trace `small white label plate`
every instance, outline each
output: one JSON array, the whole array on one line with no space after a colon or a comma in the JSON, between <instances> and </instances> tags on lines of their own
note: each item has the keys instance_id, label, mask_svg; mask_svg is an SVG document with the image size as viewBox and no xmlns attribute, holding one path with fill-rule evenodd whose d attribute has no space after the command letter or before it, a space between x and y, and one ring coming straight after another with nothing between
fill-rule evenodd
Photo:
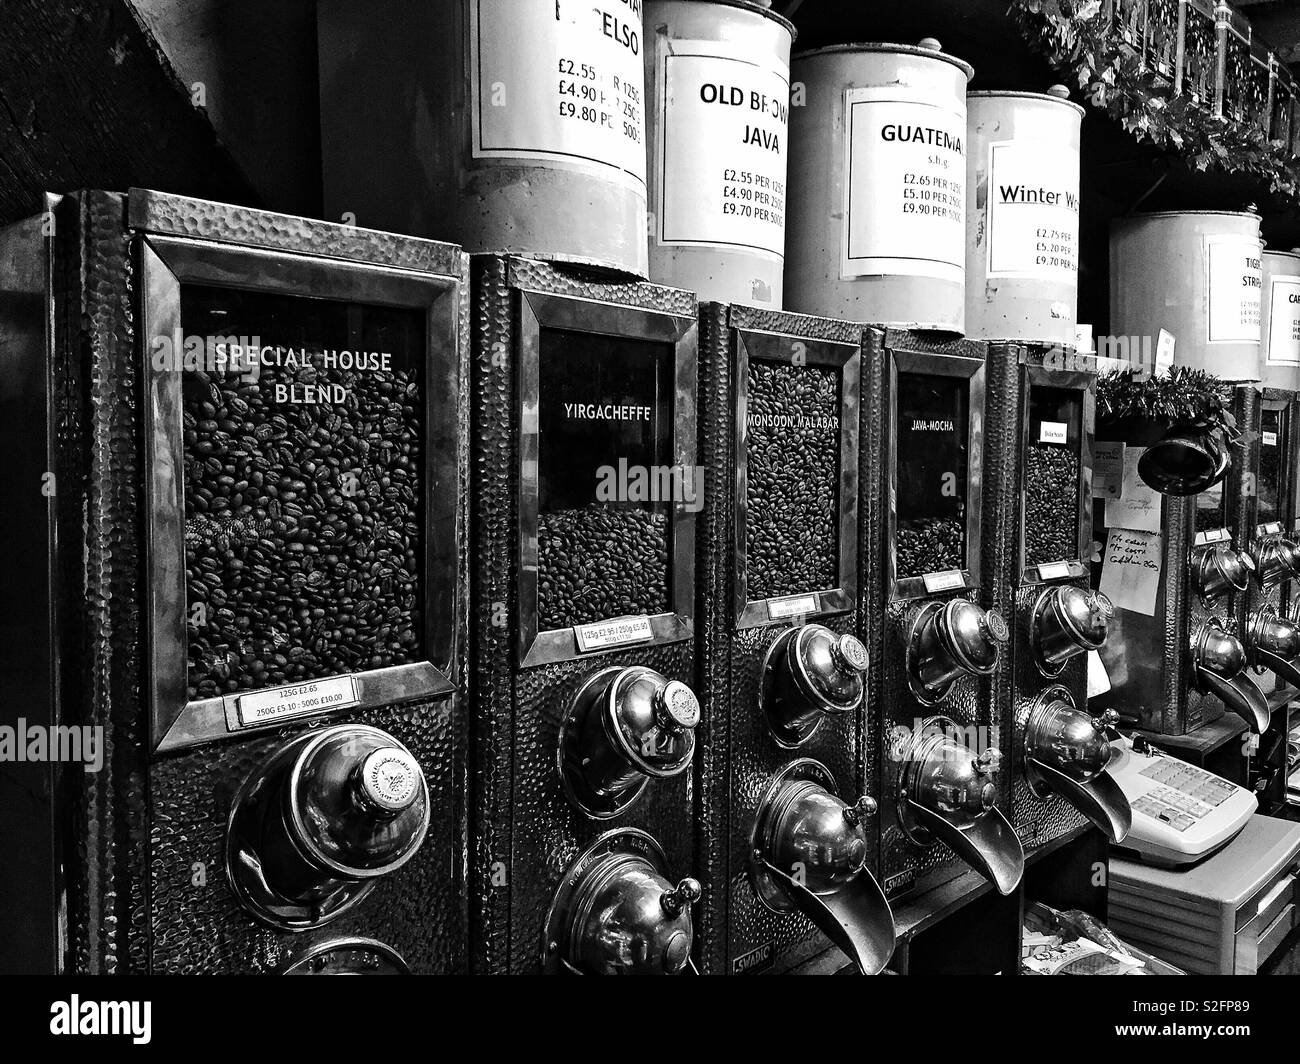
<instances>
[{"instance_id":1,"label":"small white label plate","mask_svg":"<svg viewBox=\"0 0 1300 1064\"><path fill-rule=\"evenodd\" d=\"M1071 568L1068 561L1046 564L1042 564L1038 566L1039 579L1044 581L1057 579L1068 578L1071 574Z\"/></svg>"},{"instance_id":2,"label":"small white label plate","mask_svg":"<svg viewBox=\"0 0 1300 1064\"><path fill-rule=\"evenodd\" d=\"M1040 443L1065 445L1068 441L1068 424L1062 423L1043 421L1040 426Z\"/></svg>"},{"instance_id":3,"label":"small white label plate","mask_svg":"<svg viewBox=\"0 0 1300 1064\"><path fill-rule=\"evenodd\" d=\"M770 599L766 600L769 619L776 620L816 613L819 608L818 597L814 594Z\"/></svg>"},{"instance_id":4,"label":"small white label plate","mask_svg":"<svg viewBox=\"0 0 1300 1064\"><path fill-rule=\"evenodd\" d=\"M648 642L654 637L648 615L639 615L619 618L573 628L579 651L583 653L641 643Z\"/></svg>"},{"instance_id":5,"label":"small white label plate","mask_svg":"<svg viewBox=\"0 0 1300 1064\"><path fill-rule=\"evenodd\" d=\"M355 680L350 675L254 692L239 696L235 702L240 728L266 725L285 719L353 706L360 702Z\"/></svg>"},{"instance_id":6,"label":"small white label plate","mask_svg":"<svg viewBox=\"0 0 1300 1064\"><path fill-rule=\"evenodd\" d=\"M957 589L965 587L965 577L962 570L953 570L944 572L927 574L923 577L925 589L929 593L934 593Z\"/></svg>"}]
</instances>

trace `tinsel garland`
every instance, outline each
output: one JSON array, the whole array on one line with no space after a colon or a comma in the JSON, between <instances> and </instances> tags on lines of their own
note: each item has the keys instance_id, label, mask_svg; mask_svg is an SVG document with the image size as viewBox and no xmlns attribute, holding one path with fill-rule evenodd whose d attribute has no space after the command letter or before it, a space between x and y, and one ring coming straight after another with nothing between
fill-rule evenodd
<instances>
[{"instance_id":1,"label":"tinsel garland","mask_svg":"<svg viewBox=\"0 0 1300 1064\"><path fill-rule=\"evenodd\" d=\"M1266 181L1270 190L1300 205L1300 181L1296 169L1298 161L1287 146L1274 145L1260 131L1216 115L1184 96L1174 96L1170 85L1152 71L1142 69L1141 55L1109 30L1100 0L1013 0L1009 13L1029 42L1039 48L1062 75L1072 77L1092 105L1104 110L1132 135L1162 149L1180 153L1196 169L1253 175Z\"/></svg>"},{"instance_id":2,"label":"tinsel garland","mask_svg":"<svg viewBox=\"0 0 1300 1064\"><path fill-rule=\"evenodd\" d=\"M1235 418L1230 410L1231 388L1217 376L1204 371L1175 365L1165 376L1129 369L1104 374L1098 379L1096 405L1098 423L1105 423L1133 419L1169 425L1189 424L1221 430L1229 443L1238 438Z\"/></svg>"}]
</instances>

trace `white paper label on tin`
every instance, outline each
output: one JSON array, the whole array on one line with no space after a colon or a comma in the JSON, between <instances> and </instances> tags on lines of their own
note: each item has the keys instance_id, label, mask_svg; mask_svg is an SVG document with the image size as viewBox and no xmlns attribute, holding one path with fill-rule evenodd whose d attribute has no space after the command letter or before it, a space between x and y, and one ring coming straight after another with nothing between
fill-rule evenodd
<instances>
[{"instance_id":1,"label":"white paper label on tin","mask_svg":"<svg viewBox=\"0 0 1300 1064\"><path fill-rule=\"evenodd\" d=\"M1208 343L1259 342L1260 336L1262 282L1261 245L1258 241L1237 237L1207 237L1208 272Z\"/></svg>"},{"instance_id":2,"label":"white paper label on tin","mask_svg":"<svg viewBox=\"0 0 1300 1064\"><path fill-rule=\"evenodd\" d=\"M1176 345L1176 339L1172 333L1162 328L1159 332L1156 351L1155 370L1155 377L1168 376L1174 364L1174 357Z\"/></svg>"},{"instance_id":3,"label":"white paper label on tin","mask_svg":"<svg viewBox=\"0 0 1300 1064\"><path fill-rule=\"evenodd\" d=\"M664 245L746 248L783 260L785 247L786 185L790 92L788 67L773 56L757 63L750 51L719 42L664 40L657 60L664 89L660 119L661 143L656 146L657 171L653 178L660 186L659 237Z\"/></svg>"},{"instance_id":4,"label":"white paper label on tin","mask_svg":"<svg viewBox=\"0 0 1300 1064\"><path fill-rule=\"evenodd\" d=\"M818 600L816 595L801 595L767 600L768 618L774 620L812 614L818 611Z\"/></svg>"},{"instance_id":5,"label":"white paper label on tin","mask_svg":"<svg viewBox=\"0 0 1300 1064\"><path fill-rule=\"evenodd\" d=\"M303 684L269 689L239 696L236 701L236 709L241 728L273 723L284 719L357 705L359 698L354 677L336 677Z\"/></svg>"},{"instance_id":6,"label":"white paper label on tin","mask_svg":"<svg viewBox=\"0 0 1300 1064\"><path fill-rule=\"evenodd\" d=\"M965 577L962 570L951 570L939 573L927 574L922 578L927 593L934 593L957 589L965 587Z\"/></svg>"},{"instance_id":7,"label":"white paper label on tin","mask_svg":"<svg viewBox=\"0 0 1300 1064\"><path fill-rule=\"evenodd\" d=\"M1067 145L1047 140L1020 140L990 143L987 177L988 247L988 277L1034 277L1073 284L1078 271L1079 225L1079 167L1069 165Z\"/></svg>"},{"instance_id":8,"label":"white paper label on tin","mask_svg":"<svg viewBox=\"0 0 1300 1064\"><path fill-rule=\"evenodd\" d=\"M1040 443L1057 444L1066 444L1068 440L1068 424L1044 421L1040 425Z\"/></svg>"},{"instance_id":9,"label":"white paper label on tin","mask_svg":"<svg viewBox=\"0 0 1300 1064\"><path fill-rule=\"evenodd\" d=\"M472 6L473 156L563 161L644 188L646 177L643 46L640 0L475 0Z\"/></svg>"},{"instance_id":10,"label":"white paper label on tin","mask_svg":"<svg viewBox=\"0 0 1300 1064\"><path fill-rule=\"evenodd\" d=\"M1270 279L1270 320L1268 326L1268 342L1267 365L1300 365L1300 276L1278 276Z\"/></svg>"},{"instance_id":11,"label":"white paper label on tin","mask_svg":"<svg viewBox=\"0 0 1300 1064\"><path fill-rule=\"evenodd\" d=\"M841 278L884 274L923 277L962 282L965 275L965 158L966 112L964 99L938 104L900 85L886 88L853 88L846 91L847 135L847 171Z\"/></svg>"},{"instance_id":12,"label":"white paper label on tin","mask_svg":"<svg viewBox=\"0 0 1300 1064\"><path fill-rule=\"evenodd\" d=\"M1261 441L1263 446L1277 446L1278 440L1278 436L1276 432L1268 431L1261 432Z\"/></svg>"},{"instance_id":13,"label":"white paper label on tin","mask_svg":"<svg viewBox=\"0 0 1300 1064\"><path fill-rule=\"evenodd\" d=\"M579 651L586 652L647 642L654 638L648 615L624 617L573 628Z\"/></svg>"}]
</instances>

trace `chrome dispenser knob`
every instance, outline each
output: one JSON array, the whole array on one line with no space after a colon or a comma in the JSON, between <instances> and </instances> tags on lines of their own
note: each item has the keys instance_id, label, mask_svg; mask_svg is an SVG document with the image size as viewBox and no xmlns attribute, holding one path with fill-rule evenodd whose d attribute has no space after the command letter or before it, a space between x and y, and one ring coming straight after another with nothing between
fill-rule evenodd
<instances>
[{"instance_id":1,"label":"chrome dispenser knob","mask_svg":"<svg viewBox=\"0 0 1300 1064\"><path fill-rule=\"evenodd\" d=\"M544 927L542 960L543 970L549 973L606 974L677 974L690 970L693 927L688 907L701 896L701 885L687 877L672 886L663 849L653 837L637 829L627 829L605 833L578 856L563 875Z\"/></svg>"},{"instance_id":2,"label":"chrome dispenser knob","mask_svg":"<svg viewBox=\"0 0 1300 1064\"><path fill-rule=\"evenodd\" d=\"M797 747L811 738L826 718L850 712L860 705L866 693L866 677L869 667L868 653L861 641L851 634L838 635L824 625L809 624L783 632L768 650L763 666L760 703L777 743L787 748Z\"/></svg>"},{"instance_id":3,"label":"chrome dispenser knob","mask_svg":"<svg viewBox=\"0 0 1300 1064\"><path fill-rule=\"evenodd\" d=\"M864 794L852 805L845 808L844 817L851 826L857 826L866 818L875 815L878 809L878 804L875 799Z\"/></svg>"},{"instance_id":4,"label":"chrome dispenser knob","mask_svg":"<svg viewBox=\"0 0 1300 1064\"><path fill-rule=\"evenodd\" d=\"M693 730L701 718L700 703L690 687L644 666L604 669L589 677L572 700L561 726L559 740L559 766L564 789L574 806L595 819L607 819L626 811L643 792L650 780L672 778L688 770L694 751Z\"/></svg>"},{"instance_id":5,"label":"chrome dispenser knob","mask_svg":"<svg viewBox=\"0 0 1300 1064\"><path fill-rule=\"evenodd\" d=\"M702 895L702 886L695 878L686 877L679 882L676 887L664 893L661 898L661 904L665 912L671 917L675 917L695 904Z\"/></svg>"},{"instance_id":6,"label":"chrome dispenser knob","mask_svg":"<svg viewBox=\"0 0 1300 1064\"><path fill-rule=\"evenodd\" d=\"M429 794L423 772L412 754L389 734L365 725L339 725L301 735L280 749L246 780L233 801L227 836L227 874L236 897L259 920L282 931L315 928L342 914L367 894L378 878L398 869L412 857L423 842L430 820Z\"/></svg>"}]
</instances>

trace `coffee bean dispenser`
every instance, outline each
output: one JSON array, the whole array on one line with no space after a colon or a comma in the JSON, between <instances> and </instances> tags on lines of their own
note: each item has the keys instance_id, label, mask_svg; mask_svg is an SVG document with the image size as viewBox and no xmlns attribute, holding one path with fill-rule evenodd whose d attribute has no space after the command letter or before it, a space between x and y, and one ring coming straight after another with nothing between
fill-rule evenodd
<instances>
[{"instance_id":1,"label":"coffee bean dispenser","mask_svg":"<svg viewBox=\"0 0 1300 1064\"><path fill-rule=\"evenodd\" d=\"M990 682L1004 667L1010 629L981 584L981 513L987 470L984 463L986 344L971 342L936 344L915 333L868 329L863 356L885 358L886 483L874 486L885 516L883 611L867 609L866 626L883 626L881 682L870 692L883 729L881 788L882 874L890 897L944 883L972 866L1007 895L1018 885L1023 866L1023 850L1005 813L1010 795L1006 772L1001 771L1006 733ZM994 345L995 357L1015 359L1015 346Z\"/></svg>"},{"instance_id":2,"label":"coffee bean dispenser","mask_svg":"<svg viewBox=\"0 0 1300 1064\"><path fill-rule=\"evenodd\" d=\"M1107 596L1091 588L1092 482L1096 377L1088 361L1068 350L1030 346L1021 348L1018 361L990 359L986 464L1012 476L1018 489L985 505L984 572L997 604L1011 614L1013 667L1000 673L997 700L1011 709L1009 763L1016 831L1026 849L1039 847L1090 821L1115 843L1125 836L1132 821L1128 801L1107 771L1116 716L1088 710L1088 658L1104 645L1115 610ZM1010 580L1001 580L1003 567L1010 569Z\"/></svg>"},{"instance_id":3,"label":"coffee bean dispenser","mask_svg":"<svg viewBox=\"0 0 1300 1064\"><path fill-rule=\"evenodd\" d=\"M879 521L860 521L859 470L879 468L880 418L868 420L860 439L859 404L880 410L880 361L863 363L860 327L818 318L708 303L701 308L701 395L706 499L700 544L701 691L706 701L697 778L704 890L700 929L701 968L710 973L782 972L823 959L873 974L887 964L895 944L892 916L874 874L878 847L874 744L866 716L867 692L880 660L859 638L858 612L880 568L858 564L864 534L879 553Z\"/></svg>"},{"instance_id":4,"label":"coffee bean dispenser","mask_svg":"<svg viewBox=\"0 0 1300 1064\"><path fill-rule=\"evenodd\" d=\"M479 972L689 972L700 885L690 878L695 868L692 772L698 729L708 726L695 693L695 525L704 499L696 461L697 304L693 294L646 284L622 284L521 259L484 257L475 260L473 661L475 703L472 920L477 932L471 967Z\"/></svg>"},{"instance_id":5,"label":"coffee bean dispenser","mask_svg":"<svg viewBox=\"0 0 1300 1064\"><path fill-rule=\"evenodd\" d=\"M1297 393L1295 387L1300 381L1300 367L1292 361L1300 347L1296 326L1300 304L1300 279L1294 267L1300 257L1291 253L1266 252L1264 258L1265 283L1264 318L1265 381L1260 402L1255 510L1250 550L1255 568L1242 635L1261 687L1269 694L1285 685L1300 686L1300 671L1292 661L1300 646L1292 647L1293 636L1286 619L1293 596L1293 580L1300 575L1300 549L1294 531Z\"/></svg>"},{"instance_id":6,"label":"coffee bean dispenser","mask_svg":"<svg viewBox=\"0 0 1300 1064\"><path fill-rule=\"evenodd\" d=\"M1205 466L1209 471L1191 490L1177 477L1165 477L1178 463L1147 465L1157 447L1176 453L1205 454L1200 440L1171 431L1158 444L1120 422L1100 427L1099 439L1123 439L1128 447L1146 447L1137 468L1144 479L1162 485L1168 493L1159 496L1158 576L1149 613L1117 603L1108 638L1100 650L1111 688L1104 700L1127 723L1149 732L1182 735L1221 718L1226 711L1240 715L1254 731L1264 731L1270 722L1267 698L1249 672L1245 638L1246 594L1257 574L1256 560L1238 533L1253 527L1260 416L1259 391L1252 387L1236 388L1232 411L1242 438ZM1115 533L1108 500L1094 512L1095 536L1105 557Z\"/></svg>"},{"instance_id":7,"label":"coffee bean dispenser","mask_svg":"<svg viewBox=\"0 0 1300 1064\"><path fill-rule=\"evenodd\" d=\"M17 844L58 870L56 890L12 889L29 914L1 949L35 951L37 967L92 972L455 972L467 961L462 817L465 736L457 687L463 680L468 333L468 259L453 246L136 190L125 196L91 191L51 201L45 216L5 232L6 261L44 264L20 280L24 299L4 311L20 405L2 423L19 471L11 490L28 517L7 527L4 601L29 638L3 668L28 721L84 732L103 765L50 767L40 812L21 823ZM53 917L66 904L66 945L57 945Z\"/></svg>"}]
</instances>

